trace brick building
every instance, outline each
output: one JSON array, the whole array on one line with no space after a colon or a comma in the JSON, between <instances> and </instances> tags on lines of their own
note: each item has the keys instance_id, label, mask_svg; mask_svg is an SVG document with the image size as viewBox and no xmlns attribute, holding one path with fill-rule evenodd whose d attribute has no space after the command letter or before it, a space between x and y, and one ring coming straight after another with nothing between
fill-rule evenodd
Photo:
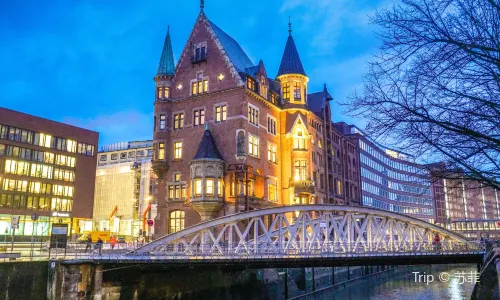
<instances>
[{"instance_id":1,"label":"brick building","mask_svg":"<svg viewBox=\"0 0 500 300\"><path fill-rule=\"evenodd\" d=\"M308 78L301 62L290 28L277 76L273 78L269 76L262 60L254 64L234 39L207 18L202 9L176 65L173 57L170 36L168 31L155 80L156 88L153 169L159 178L158 193L158 214L155 224L155 232L161 235L174 232L204 220L238 212L275 206L318 203L360 204L360 176L357 170L359 154L356 145L341 135L331 123L330 95L325 86L322 91L308 94Z\"/></svg>"},{"instance_id":2,"label":"brick building","mask_svg":"<svg viewBox=\"0 0 500 300\"><path fill-rule=\"evenodd\" d=\"M96 162L96 149L98 141L98 133L88 130L14 111L0 107L0 234L11 235L11 216L20 216L19 228L15 232L16 240L21 240L25 237L50 235L52 223L58 223L68 224L69 232L78 233L85 223L92 220ZM31 218L34 213L40 218L34 223Z\"/></svg>"}]
</instances>

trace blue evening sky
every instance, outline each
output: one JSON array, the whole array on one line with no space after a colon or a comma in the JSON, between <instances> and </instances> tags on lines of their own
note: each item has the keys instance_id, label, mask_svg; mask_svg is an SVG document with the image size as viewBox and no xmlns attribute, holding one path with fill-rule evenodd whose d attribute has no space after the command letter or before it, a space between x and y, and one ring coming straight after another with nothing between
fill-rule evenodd
<instances>
[{"instance_id":1,"label":"blue evening sky","mask_svg":"<svg viewBox=\"0 0 500 300\"><path fill-rule=\"evenodd\" d=\"M154 77L168 24L171 34L175 61L177 61L199 12L199 0L118 1L114 0L60 1L7 0L0 3L0 106L94 130L100 132L100 145L122 141L151 139L153 125ZM369 23L369 17L377 9L389 5L392 0L257 0L251 1L205 0L205 10L207 17L236 39L254 62L263 59L269 76L274 77L277 72L287 36L288 15L292 18L294 38L306 72L310 78L309 92L320 91L325 82L336 101L343 101L356 88L361 88L367 62L377 50L379 43L375 35L377 28ZM364 122L346 117L342 114L343 108L334 104L333 115L334 121L344 121L364 127Z\"/></svg>"}]
</instances>

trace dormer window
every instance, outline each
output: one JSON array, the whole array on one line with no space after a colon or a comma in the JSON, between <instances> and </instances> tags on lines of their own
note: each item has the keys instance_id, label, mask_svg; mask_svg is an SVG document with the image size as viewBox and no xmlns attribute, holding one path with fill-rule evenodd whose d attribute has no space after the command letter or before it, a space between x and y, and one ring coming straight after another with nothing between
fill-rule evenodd
<instances>
[{"instance_id":1,"label":"dormer window","mask_svg":"<svg viewBox=\"0 0 500 300\"><path fill-rule=\"evenodd\" d=\"M247 88L253 91L255 91L255 82L252 78L248 77L247 78Z\"/></svg>"},{"instance_id":2,"label":"dormer window","mask_svg":"<svg viewBox=\"0 0 500 300\"><path fill-rule=\"evenodd\" d=\"M301 83L299 82L295 82L294 85L294 97L295 101L300 101L301 99Z\"/></svg>"},{"instance_id":3,"label":"dormer window","mask_svg":"<svg viewBox=\"0 0 500 300\"><path fill-rule=\"evenodd\" d=\"M277 102L277 95L273 93L271 93L271 103L276 104Z\"/></svg>"},{"instance_id":4,"label":"dormer window","mask_svg":"<svg viewBox=\"0 0 500 300\"><path fill-rule=\"evenodd\" d=\"M268 97L268 88L265 83L266 83L265 78L263 77L261 77L260 84L260 95L265 98L267 99Z\"/></svg>"}]
</instances>

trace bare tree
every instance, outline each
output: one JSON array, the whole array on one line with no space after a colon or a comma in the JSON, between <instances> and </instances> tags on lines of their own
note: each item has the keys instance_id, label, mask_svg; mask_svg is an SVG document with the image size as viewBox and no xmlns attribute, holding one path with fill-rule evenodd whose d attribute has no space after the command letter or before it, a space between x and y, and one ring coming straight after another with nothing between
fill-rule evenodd
<instances>
[{"instance_id":1,"label":"bare tree","mask_svg":"<svg viewBox=\"0 0 500 300\"><path fill-rule=\"evenodd\" d=\"M467 175L480 181L484 185L500 189L500 2L496 0L403 0L391 8L378 11L371 21L382 27L379 36L382 41L381 51L369 65L369 70L365 78L364 92L360 93L355 92L346 104L349 115L366 118L368 122L366 130L372 137L400 150L415 153L422 163L441 161L459 168Z\"/></svg>"}]
</instances>

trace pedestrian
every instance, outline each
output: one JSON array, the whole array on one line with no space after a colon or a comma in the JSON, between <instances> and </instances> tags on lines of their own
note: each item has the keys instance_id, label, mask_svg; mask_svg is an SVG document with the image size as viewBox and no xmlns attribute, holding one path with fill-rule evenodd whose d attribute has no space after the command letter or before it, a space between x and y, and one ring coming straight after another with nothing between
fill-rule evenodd
<instances>
[{"instance_id":1,"label":"pedestrian","mask_svg":"<svg viewBox=\"0 0 500 300\"><path fill-rule=\"evenodd\" d=\"M435 247L435 248L438 252L440 249L440 237L438 233L436 233L434 238L433 243Z\"/></svg>"},{"instance_id":2,"label":"pedestrian","mask_svg":"<svg viewBox=\"0 0 500 300\"><path fill-rule=\"evenodd\" d=\"M110 239L110 245L112 250L113 250L117 242L117 240L115 236L112 236Z\"/></svg>"},{"instance_id":3,"label":"pedestrian","mask_svg":"<svg viewBox=\"0 0 500 300\"><path fill-rule=\"evenodd\" d=\"M92 250L92 238L89 236L88 236L86 241L86 245L85 252L86 253L89 249Z\"/></svg>"},{"instance_id":4,"label":"pedestrian","mask_svg":"<svg viewBox=\"0 0 500 300\"><path fill-rule=\"evenodd\" d=\"M100 237L99 237L96 243L96 248L98 251L99 255L103 254L102 253L102 250L103 242Z\"/></svg>"}]
</instances>

